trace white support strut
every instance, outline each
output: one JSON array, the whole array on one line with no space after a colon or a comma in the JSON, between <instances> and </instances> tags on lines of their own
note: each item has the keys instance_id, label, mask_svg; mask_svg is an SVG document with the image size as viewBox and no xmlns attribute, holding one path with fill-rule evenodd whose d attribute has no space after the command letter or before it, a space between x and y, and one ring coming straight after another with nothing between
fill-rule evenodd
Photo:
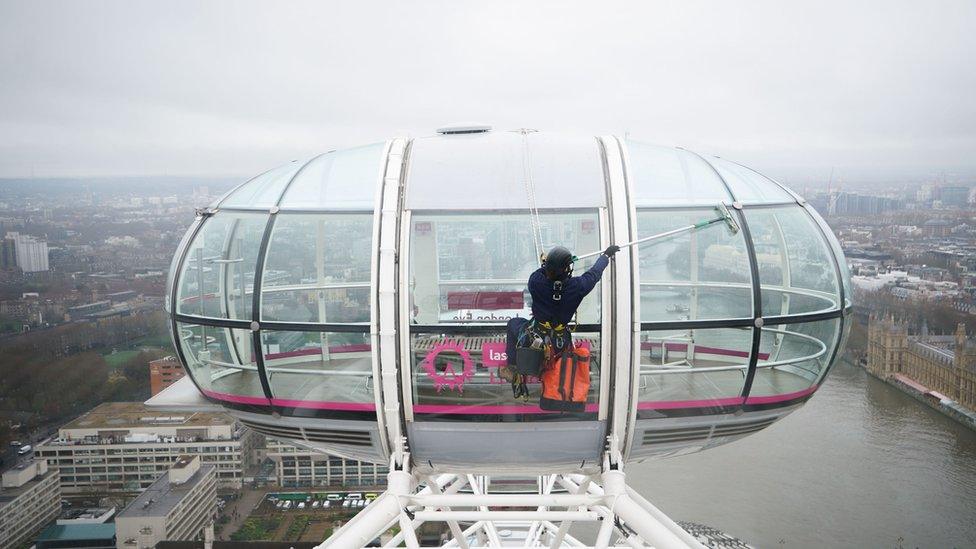
<instances>
[{"instance_id":1,"label":"white support strut","mask_svg":"<svg viewBox=\"0 0 976 549\"><path fill-rule=\"evenodd\" d=\"M491 493L490 477L458 474L445 474L434 477L421 477L410 473L406 465L390 471L387 490L316 549L345 549L360 548L378 542L384 547L420 547L421 527L427 523L448 524L433 529L440 547L465 549L511 547L591 547L603 549L618 547L668 549L705 549L701 543L627 485L623 471L606 469L599 475L561 474L538 478L536 493ZM598 524L598 531L594 542L586 543L569 532L572 523ZM409 463L409 454L399 456L404 464ZM426 547L431 541L429 531L424 539ZM399 526L399 533L387 532Z\"/></svg>"}]
</instances>

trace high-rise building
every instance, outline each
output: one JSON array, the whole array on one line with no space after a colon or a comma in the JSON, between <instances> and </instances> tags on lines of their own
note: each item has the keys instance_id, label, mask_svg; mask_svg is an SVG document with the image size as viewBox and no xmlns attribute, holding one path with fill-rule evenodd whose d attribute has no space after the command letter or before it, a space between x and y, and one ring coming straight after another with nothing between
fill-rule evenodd
<instances>
[{"instance_id":1,"label":"high-rise building","mask_svg":"<svg viewBox=\"0 0 976 549\"><path fill-rule=\"evenodd\" d=\"M180 362L174 356L168 356L163 358L149 362L151 396L154 396L180 379L185 376L185 372Z\"/></svg>"},{"instance_id":2,"label":"high-rise building","mask_svg":"<svg viewBox=\"0 0 976 549\"><path fill-rule=\"evenodd\" d=\"M388 467L384 465L380 465L332 456L302 448L268 437L267 441L268 457L275 462L278 483L282 488L301 487L349 486L372 486L386 484Z\"/></svg>"},{"instance_id":3,"label":"high-rise building","mask_svg":"<svg viewBox=\"0 0 976 549\"><path fill-rule=\"evenodd\" d=\"M258 436L225 414L198 412L179 415L151 410L142 403L113 402L100 405L59 429L58 437L38 445L36 455L47 460L49 465L60 470L61 489L66 493L97 492L135 492L150 485L182 455L199 455L205 464L214 465L218 482L222 487L239 489L242 485L244 470L251 461Z\"/></svg>"},{"instance_id":4,"label":"high-rise building","mask_svg":"<svg viewBox=\"0 0 976 549\"><path fill-rule=\"evenodd\" d=\"M970 189L964 186L942 186L939 190L940 199L945 207L956 207L960 208L968 206L968 201Z\"/></svg>"},{"instance_id":5,"label":"high-rise building","mask_svg":"<svg viewBox=\"0 0 976 549\"><path fill-rule=\"evenodd\" d=\"M32 236L28 235L24 235L17 232L9 232L5 237L14 241L15 252L16 256L16 265L20 267L23 272L43 272L49 270L48 248L47 243Z\"/></svg>"},{"instance_id":6,"label":"high-rise building","mask_svg":"<svg viewBox=\"0 0 976 549\"><path fill-rule=\"evenodd\" d=\"M17 267L16 248L14 239L10 238L0 239L0 270L10 270Z\"/></svg>"},{"instance_id":7,"label":"high-rise building","mask_svg":"<svg viewBox=\"0 0 976 549\"><path fill-rule=\"evenodd\" d=\"M206 527L211 526L216 510L216 471L213 465L202 465L199 456L180 456L169 470L164 473L125 508L115 519L117 549L153 549L160 541L188 541L202 538Z\"/></svg>"},{"instance_id":8,"label":"high-rise building","mask_svg":"<svg viewBox=\"0 0 976 549\"><path fill-rule=\"evenodd\" d=\"M58 471L50 469L45 461L32 459L13 467L3 473L0 488L0 547L16 547L28 540L47 523L55 519L60 509L61 494L58 482Z\"/></svg>"}]
</instances>

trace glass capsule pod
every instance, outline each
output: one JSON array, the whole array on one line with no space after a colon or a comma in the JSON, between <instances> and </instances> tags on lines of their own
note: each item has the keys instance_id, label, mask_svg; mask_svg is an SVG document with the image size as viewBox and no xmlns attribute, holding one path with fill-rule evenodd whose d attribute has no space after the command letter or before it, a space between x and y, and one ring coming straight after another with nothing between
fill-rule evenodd
<instances>
[{"instance_id":1,"label":"glass capsule pod","mask_svg":"<svg viewBox=\"0 0 976 549\"><path fill-rule=\"evenodd\" d=\"M415 465L435 470L536 471L596 468L607 448L629 461L691 452L722 444L760 430L802 405L817 390L842 348L850 305L849 274L839 245L822 218L794 192L752 170L727 160L612 137L583 137L542 132L478 130L406 139L330 152L262 173L201 210L173 258L167 303L177 352L198 391L257 431L345 457L386 464L397 447L409 451ZM512 316L531 316L526 280L539 265L539 249L562 244L580 255L714 218L717 204L728 205L736 230L723 221L623 249L578 310L572 338L591 350L589 395L582 413L549 412L538 407L539 379L529 378L530 398L517 399L499 370L505 363L505 324ZM596 259L587 258L575 267L578 275Z\"/></svg>"}]
</instances>

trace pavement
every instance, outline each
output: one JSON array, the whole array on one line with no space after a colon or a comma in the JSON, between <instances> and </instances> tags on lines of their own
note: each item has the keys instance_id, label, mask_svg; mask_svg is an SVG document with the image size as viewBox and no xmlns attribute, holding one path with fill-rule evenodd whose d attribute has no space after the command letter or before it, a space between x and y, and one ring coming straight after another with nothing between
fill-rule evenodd
<instances>
[{"instance_id":1,"label":"pavement","mask_svg":"<svg viewBox=\"0 0 976 549\"><path fill-rule=\"evenodd\" d=\"M254 489L249 487L245 487L239 491L240 497L228 503L223 513L231 519L222 526L216 534L216 539L221 540L229 540L232 533L236 532L242 525L252 512L263 500L267 493L267 489Z\"/></svg>"}]
</instances>

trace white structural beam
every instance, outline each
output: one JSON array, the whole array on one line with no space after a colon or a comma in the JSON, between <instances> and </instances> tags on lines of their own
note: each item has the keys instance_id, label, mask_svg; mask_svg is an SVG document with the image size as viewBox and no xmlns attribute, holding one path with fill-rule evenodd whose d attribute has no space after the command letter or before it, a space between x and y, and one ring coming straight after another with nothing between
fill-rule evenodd
<instances>
[{"instance_id":1,"label":"white structural beam","mask_svg":"<svg viewBox=\"0 0 976 549\"><path fill-rule=\"evenodd\" d=\"M704 549L703 545L640 495L626 485L626 476L622 471L606 469L599 475L556 475L538 479L536 494L491 493L489 477L445 474L434 478L420 478L401 468L390 472L388 490L317 548L356 548L366 546L398 524L400 531L384 541L384 547L419 547L418 529L427 522L446 523L448 538L440 547L463 549L513 547L591 547L605 549L616 547L668 549ZM568 533L572 522L599 523L595 545L586 544ZM409 463L409 455L404 455L402 462Z\"/></svg>"},{"instance_id":2,"label":"white structural beam","mask_svg":"<svg viewBox=\"0 0 976 549\"><path fill-rule=\"evenodd\" d=\"M640 345L634 345L635 332L631 329L639 318L634 318L634 294L634 276L639 257L638 246L632 246L617 253L609 271L610 275L612 302L604 314L609 311L612 317L604 319L604 325L610 327L611 349L609 376L611 381L602 381L612 387L610 418L610 458L616 464L622 460L622 455L630 443L627 430L631 414L632 386L636 384L639 356L635 351ZM633 242L637 237L625 173L624 159L616 138L607 136L599 139L605 162L608 201L610 206L610 233L614 243Z\"/></svg>"},{"instance_id":3,"label":"white structural beam","mask_svg":"<svg viewBox=\"0 0 976 549\"><path fill-rule=\"evenodd\" d=\"M403 434L402 430L403 416L402 401L398 384L397 335L397 300L398 292L397 261L397 246L401 205L403 164L407 146L407 139L397 138L392 141L388 149L378 205L379 220L374 222L378 227L378 254L375 259L376 281L373 315L374 332L372 336L374 344L374 375L379 374L380 383L377 399L381 407L376 413L384 429L390 450L395 455L402 450Z\"/></svg>"}]
</instances>

